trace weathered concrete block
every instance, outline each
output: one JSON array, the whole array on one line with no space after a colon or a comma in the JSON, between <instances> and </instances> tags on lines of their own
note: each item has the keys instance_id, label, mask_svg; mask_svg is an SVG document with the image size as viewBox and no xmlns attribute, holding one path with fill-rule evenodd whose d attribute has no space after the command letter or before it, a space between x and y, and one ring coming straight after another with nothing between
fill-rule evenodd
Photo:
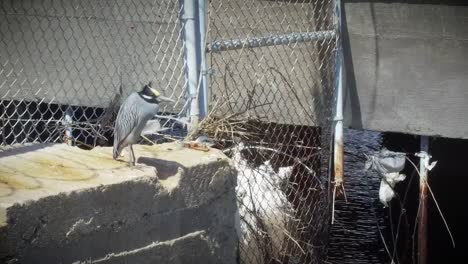
<instances>
[{"instance_id":1,"label":"weathered concrete block","mask_svg":"<svg viewBox=\"0 0 468 264\"><path fill-rule=\"evenodd\" d=\"M236 208L235 188L236 174L227 157L217 150L202 152L184 148L178 143L153 146L134 146L138 164L135 168L129 168L126 162L112 161L110 148L96 148L90 152L62 145L41 145L22 147L0 153L0 260L24 263L216 263L235 263L237 239L234 224Z\"/></svg>"},{"instance_id":2,"label":"weathered concrete block","mask_svg":"<svg viewBox=\"0 0 468 264\"><path fill-rule=\"evenodd\" d=\"M461 1L454 5L453 1L411 1L346 1L345 6L343 38L346 67L345 125L352 128L457 138L468 138L468 90L466 86L468 79L468 64L466 58L468 51L468 6L462 6Z\"/></svg>"}]
</instances>

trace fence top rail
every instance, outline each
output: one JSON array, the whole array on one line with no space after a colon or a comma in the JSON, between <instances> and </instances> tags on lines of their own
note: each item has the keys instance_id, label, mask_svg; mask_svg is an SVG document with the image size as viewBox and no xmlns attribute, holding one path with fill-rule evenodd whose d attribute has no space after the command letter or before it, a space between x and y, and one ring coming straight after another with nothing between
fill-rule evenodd
<instances>
[{"instance_id":1,"label":"fence top rail","mask_svg":"<svg viewBox=\"0 0 468 264\"><path fill-rule=\"evenodd\" d=\"M326 31L300 32L294 32L287 34L273 35L257 37L249 37L241 39L218 40L208 44L206 51L209 52L218 52L230 50L235 50L245 48L250 48L270 46L284 45L288 45L296 43L311 42L315 41L328 40L335 38L336 34L334 30L328 30Z\"/></svg>"}]
</instances>

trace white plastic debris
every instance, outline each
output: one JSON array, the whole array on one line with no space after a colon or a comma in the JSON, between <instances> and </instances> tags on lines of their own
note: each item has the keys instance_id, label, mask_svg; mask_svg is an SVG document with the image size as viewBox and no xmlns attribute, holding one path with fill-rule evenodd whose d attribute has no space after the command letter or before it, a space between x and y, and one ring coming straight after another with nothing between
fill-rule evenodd
<instances>
[{"instance_id":1,"label":"white plastic debris","mask_svg":"<svg viewBox=\"0 0 468 264\"><path fill-rule=\"evenodd\" d=\"M379 191L379 199L384 206L387 207L389 202L393 199L395 195L394 188L397 183L405 180L406 176L400 173L403 169L405 165L406 157L406 153L396 152L390 151L384 148L380 152L375 155L369 156L365 166L366 170L371 169L377 171L382 178Z\"/></svg>"},{"instance_id":2,"label":"white plastic debris","mask_svg":"<svg viewBox=\"0 0 468 264\"><path fill-rule=\"evenodd\" d=\"M245 145L240 142L232 151L232 161L238 172L238 185L236 189L238 200L238 211L235 218L237 232L239 237L239 242L244 244L243 248L246 249L241 252L241 259L254 259L261 258L261 256L251 257L265 248L264 241L258 239L265 236L265 231L273 240L269 246L276 252L280 252L280 248L286 238L284 233L287 228L287 224L291 218L292 210L292 206L289 202L285 193L281 188L282 183L288 180L293 170L293 166L285 167L280 167L276 173L269 160L257 167L253 168L241 155L241 151L245 149Z\"/></svg>"},{"instance_id":3,"label":"white plastic debris","mask_svg":"<svg viewBox=\"0 0 468 264\"><path fill-rule=\"evenodd\" d=\"M396 184L397 183L403 181L407 177L403 174L393 172L391 173L387 173L381 181L379 192L379 199L384 206L385 207L387 207L389 202L392 200L395 195L394 188Z\"/></svg>"},{"instance_id":4,"label":"white plastic debris","mask_svg":"<svg viewBox=\"0 0 468 264\"><path fill-rule=\"evenodd\" d=\"M437 161L433 161L430 165L429 162L432 157L431 155L424 151L422 151L417 153L414 155L421 158L424 166L428 171L430 171L434 168L437 163Z\"/></svg>"}]
</instances>

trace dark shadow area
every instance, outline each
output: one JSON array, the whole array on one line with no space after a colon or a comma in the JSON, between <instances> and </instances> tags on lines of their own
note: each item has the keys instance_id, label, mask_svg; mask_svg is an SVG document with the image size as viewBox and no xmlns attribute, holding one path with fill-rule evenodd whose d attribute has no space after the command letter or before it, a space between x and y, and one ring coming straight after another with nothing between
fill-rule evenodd
<instances>
[{"instance_id":1,"label":"dark shadow area","mask_svg":"<svg viewBox=\"0 0 468 264\"><path fill-rule=\"evenodd\" d=\"M468 159L468 155L466 151L468 148L468 140L452 139L447 139L441 138L432 140L430 149L434 160L438 161L437 166L431 171L429 180L432 190L453 233L456 245L455 249L451 246L451 242L448 234L444 227L442 220L437 211L434 203L430 203L429 212L430 225L429 230L430 243L429 244L429 255L430 263L455 263L461 259L466 259L468 255L468 213L466 206L468 202L468 198L466 194L466 188L468 185L468 167L464 166ZM444 255L439 253L444 251Z\"/></svg>"},{"instance_id":2,"label":"dark shadow area","mask_svg":"<svg viewBox=\"0 0 468 264\"><path fill-rule=\"evenodd\" d=\"M345 97L344 105L345 109L350 109L351 117L345 113L347 119L351 118L351 121L347 123L353 128L363 128L359 96L356 85L356 80L353 60L352 59L352 54L346 15L346 9L343 4L342 11L342 43L344 62L344 91Z\"/></svg>"},{"instance_id":3,"label":"dark shadow area","mask_svg":"<svg viewBox=\"0 0 468 264\"><path fill-rule=\"evenodd\" d=\"M388 229L388 224L383 221L383 212L379 209L383 206L378 201L380 178L378 174L372 171L365 171L366 155L370 155L381 148L381 133L363 130L345 129L344 134L344 187L346 192L347 200L343 199L336 200L335 207L335 223L331 226L328 250L327 263L342 264L377 264L388 263L386 253L379 233L379 229L384 230Z\"/></svg>"},{"instance_id":4,"label":"dark shadow area","mask_svg":"<svg viewBox=\"0 0 468 264\"><path fill-rule=\"evenodd\" d=\"M176 175L179 170L179 168L186 170L186 168L179 163L170 161L147 157L140 157L138 158L137 159L137 163L145 164L145 165L153 167L157 169L157 175L160 180L165 180L170 177Z\"/></svg>"},{"instance_id":5,"label":"dark shadow area","mask_svg":"<svg viewBox=\"0 0 468 264\"><path fill-rule=\"evenodd\" d=\"M435 204L429 193L428 212L428 264L449 263L460 263L459 259L465 259L468 255L466 248L468 248L468 225L468 213L465 209L468 199L465 193L468 182L468 168L462 164L468 160L466 150L468 146L468 140L441 138L431 138L429 151L433 161L437 161L437 165L429 173L429 184L455 239L456 247L452 247L451 240ZM417 247L413 240L414 226L418 206L419 178L411 164L407 162L404 172L408 177L403 183L397 186L397 191L401 200L395 199L392 203L392 223L396 233L399 216L402 211L400 207L400 200L405 213L403 218L407 218L407 226L403 221L399 228L400 238L398 244L400 263L415 263L415 253L413 248ZM384 143L386 147L392 150L410 153L409 157L419 169L419 158L412 155L420 150L420 136L391 133L385 133L384 138Z\"/></svg>"},{"instance_id":6,"label":"dark shadow area","mask_svg":"<svg viewBox=\"0 0 468 264\"><path fill-rule=\"evenodd\" d=\"M73 145L88 150L98 146L113 146L113 132L115 119L120 106L99 107L95 107L68 105L32 101L8 100L0 100L0 144L9 145L16 143L24 144L29 143L47 143L51 142L58 143L66 143L65 132L67 128L64 122L67 111L74 122L70 125ZM176 114L165 112L158 112L159 120L162 127L169 128L161 134L168 134L175 137L184 137L187 132L183 125L175 120ZM162 143L172 141L167 139L162 135L150 135L149 138L157 143ZM141 143L147 144L148 142L142 140Z\"/></svg>"},{"instance_id":7,"label":"dark shadow area","mask_svg":"<svg viewBox=\"0 0 468 264\"><path fill-rule=\"evenodd\" d=\"M345 134L345 185L348 201L337 201L335 214L336 222L331 228L328 260L332 263L390 263L390 258L384 247L383 240L399 264L415 264L416 259L415 222L418 207L419 177L412 163L419 169L419 157L413 155L420 151L420 136L395 133L385 133L348 129ZM468 140L441 138L430 138L430 152L433 161L439 161L429 175L429 183L454 237L457 248L452 247L450 237L434 202L429 193L428 212L428 264L461 263L458 259L465 259L468 255L468 225L468 214L465 209L468 200L465 189L468 183L468 169L464 164L468 158L466 151L468 147ZM405 152L411 162L407 161L403 172L406 176L406 180L395 186L397 196L391 201L390 207L384 208L379 199L379 186L381 179L377 173L364 170L365 156L384 147L393 151Z\"/></svg>"},{"instance_id":8,"label":"dark shadow area","mask_svg":"<svg viewBox=\"0 0 468 264\"><path fill-rule=\"evenodd\" d=\"M383 235L389 249L393 258L398 259L398 263L416 263L413 247L417 246L413 242L413 236L415 225L415 221L417 214L418 198L419 182L419 178L412 164L406 160L405 168L401 173L406 174L406 179L395 186L396 196L390 203L389 207L381 209L385 221L389 227L383 231ZM407 153L407 157L417 166L419 166L419 158L415 157L414 153L419 152L420 148L419 144L420 140L420 136L394 133L383 133L383 139L382 146L390 150ZM385 258L390 259L388 255Z\"/></svg>"},{"instance_id":9,"label":"dark shadow area","mask_svg":"<svg viewBox=\"0 0 468 264\"><path fill-rule=\"evenodd\" d=\"M72 129L72 135L75 140L82 144L76 144L81 146L92 145L111 145L112 131L108 130L102 133L101 137L96 138L90 124L97 126L98 119L103 116L106 108L98 107L74 106L42 102L30 101L8 100L0 100L0 119L2 127L2 132L0 136L1 143L5 145L9 145L13 143L44 142L64 142L66 128L64 122L65 114L68 110L73 120Z\"/></svg>"}]
</instances>

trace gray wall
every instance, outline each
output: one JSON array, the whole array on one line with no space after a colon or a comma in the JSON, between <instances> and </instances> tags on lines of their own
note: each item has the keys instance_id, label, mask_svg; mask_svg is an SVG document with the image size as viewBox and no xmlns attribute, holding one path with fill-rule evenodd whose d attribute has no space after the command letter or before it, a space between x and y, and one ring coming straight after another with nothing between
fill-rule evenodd
<instances>
[{"instance_id":1,"label":"gray wall","mask_svg":"<svg viewBox=\"0 0 468 264\"><path fill-rule=\"evenodd\" d=\"M101 1L91 0L67 0L37 1L19 0L17 1L0 1L0 98L7 99L45 100L45 102L91 106L106 106L118 91L122 83L124 96L140 88L151 80L156 80L156 87L165 94L175 97L183 95L185 83L181 31L179 21L179 0L160 1L134 0Z\"/></svg>"},{"instance_id":2,"label":"gray wall","mask_svg":"<svg viewBox=\"0 0 468 264\"><path fill-rule=\"evenodd\" d=\"M388 131L458 138L468 138L468 63L468 6L457 6L457 1L445 2L451 5L436 5L437 1L410 1L418 4L399 3L392 1L384 1L387 3L375 3L351 1L344 4L345 12L344 44L347 73L347 85L345 121L349 127L383 131Z\"/></svg>"}]
</instances>

